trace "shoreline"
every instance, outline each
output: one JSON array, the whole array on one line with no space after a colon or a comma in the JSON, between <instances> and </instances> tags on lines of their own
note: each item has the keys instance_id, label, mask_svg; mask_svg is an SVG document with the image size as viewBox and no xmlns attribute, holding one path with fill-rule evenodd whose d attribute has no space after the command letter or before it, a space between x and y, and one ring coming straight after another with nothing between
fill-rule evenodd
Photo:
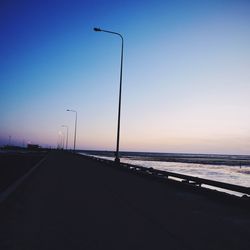
<instances>
[{"instance_id":1,"label":"shoreline","mask_svg":"<svg viewBox=\"0 0 250 250\"><path fill-rule=\"evenodd\" d=\"M175 153L164 153L130 152L125 152L120 152L120 157L135 160L151 161L172 162L187 163L213 165L237 166L250 166L250 156L246 155L235 155L203 154L191 154L179 153L181 154ZM112 151L78 150L77 153L84 153L93 155L97 156L101 156L114 157L114 152Z\"/></svg>"},{"instance_id":2,"label":"shoreline","mask_svg":"<svg viewBox=\"0 0 250 250\"><path fill-rule=\"evenodd\" d=\"M198 159L195 157L186 158L176 157L178 158L167 157L167 156L163 158L159 157L149 158L151 157L137 157L121 156L124 158L135 160L152 161L169 162L188 163L199 164L212 165L216 165L235 166L250 166L250 160L244 160L246 161L240 160L227 160L229 161L214 159L208 159L206 160L202 159Z\"/></svg>"}]
</instances>

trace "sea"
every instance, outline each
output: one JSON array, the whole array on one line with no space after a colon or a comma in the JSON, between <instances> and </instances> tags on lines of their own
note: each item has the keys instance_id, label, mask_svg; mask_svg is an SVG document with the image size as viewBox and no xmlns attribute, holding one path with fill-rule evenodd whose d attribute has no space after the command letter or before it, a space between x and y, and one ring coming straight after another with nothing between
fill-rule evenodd
<instances>
[{"instance_id":1,"label":"sea","mask_svg":"<svg viewBox=\"0 0 250 250\"><path fill-rule=\"evenodd\" d=\"M167 153L131 152L120 152L120 159L122 163L126 163L170 172L178 173L201 178L227 183L243 186L250 187L250 155L230 155L208 154L189 154ZM114 153L109 151L79 151L80 154L92 156L109 160L114 160ZM239 196L244 194L227 190L223 190L219 188L202 185L205 187Z\"/></svg>"}]
</instances>

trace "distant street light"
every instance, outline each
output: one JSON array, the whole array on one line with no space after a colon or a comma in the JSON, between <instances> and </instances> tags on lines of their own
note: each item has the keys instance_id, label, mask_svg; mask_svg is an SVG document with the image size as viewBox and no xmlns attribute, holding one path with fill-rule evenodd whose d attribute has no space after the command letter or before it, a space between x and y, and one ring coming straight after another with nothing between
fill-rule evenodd
<instances>
[{"instance_id":1,"label":"distant street light","mask_svg":"<svg viewBox=\"0 0 250 250\"><path fill-rule=\"evenodd\" d=\"M63 131L62 133L62 149L64 150L65 139L65 135Z\"/></svg>"},{"instance_id":2,"label":"distant street light","mask_svg":"<svg viewBox=\"0 0 250 250\"><path fill-rule=\"evenodd\" d=\"M58 134L58 149L63 149L64 144L63 146L64 143L63 140L64 140L63 136L63 132L61 131L59 131Z\"/></svg>"},{"instance_id":3,"label":"distant street light","mask_svg":"<svg viewBox=\"0 0 250 250\"><path fill-rule=\"evenodd\" d=\"M66 143L66 151L68 148L68 126L67 125L63 125L60 127L66 127L67 129Z\"/></svg>"},{"instance_id":4,"label":"distant street light","mask_svg":"<svg viewBox=\"0 0 250 250\"><path fill-rule=\"evenodd\" d=\"M70 112L75 112L75 126L74 141L74 151L75 153L76 140L76 136L77 122L77 111L68 109L66 110Z\"/></svg>"},{"instance_id":5,"label":"distant street light","mask_svg":"<svg viewBox=\"0 0 250 250\"><path fill-rule=\"evenodd\" d=\"M121 38L122 43L121 48L121 57L120 74L120 79L119 96L119 100L118 113L118 117L117 134L117 142L116 146L115 161L116 163L120 163L119 153L119 149L120 133L120 122L121 106L121 102L122 84L122 79L123 61L123 48L124 40L121 34L120 34L116 32L105 30L98 28L96 28L95 26L94 31L99 32L104 32L112 34L117 35Z\"/></svg>"}]
</instances>

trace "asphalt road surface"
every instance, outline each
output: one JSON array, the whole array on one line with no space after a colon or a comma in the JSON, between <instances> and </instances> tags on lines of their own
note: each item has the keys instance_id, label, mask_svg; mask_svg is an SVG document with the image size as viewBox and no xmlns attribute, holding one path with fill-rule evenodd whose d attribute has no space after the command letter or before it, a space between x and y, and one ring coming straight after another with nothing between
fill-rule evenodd
<instances>
[{"instance_id":1,"label":"asphalt road surface","mask_svg":"<svg viewBox=\"0 0 250 250\"><path fill-rule=\"evenodd\" d=\"M161 182L121 170L80 156L58 152L51 152L46 159L18 189L6 200L0 204L0 250L39 250L106 249L111 250L150 249L154 250L161 249L221 249L250 250L250 210L198 193L192 192L182 187Z\"/></svg>"}]
</instances>

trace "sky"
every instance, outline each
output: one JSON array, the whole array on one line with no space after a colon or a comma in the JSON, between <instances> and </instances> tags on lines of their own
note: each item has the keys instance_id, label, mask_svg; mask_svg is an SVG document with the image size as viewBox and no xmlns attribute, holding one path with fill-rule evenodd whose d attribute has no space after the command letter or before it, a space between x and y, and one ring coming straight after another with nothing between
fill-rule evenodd
<instances>
[{"instance_id":1,"label":"sky","mask_svg":"<svg viewBox=\"0 0 250 250\"><path fill-rule=\"evenodd\" d=\"M69 125L69 148L73 148L75 113L65 111L69 109L76 110L78 115L76 148L84 149L115 150L116 142L121 41L118 36L102 32L93 32L93 26L121 33L124 38L124 54L120 149L126 151L238 154L250 154L250 15L250 0L221 0L171 1L163 0L147 1L107 1L95 0L69 1L63 0L37 1L2 0L0 5L0 146L10 143L14 145L25 145L29 143L55 147L62 142L62 133L66 138L66 128L61 125Z\"/></svg>"}]
</instances>

